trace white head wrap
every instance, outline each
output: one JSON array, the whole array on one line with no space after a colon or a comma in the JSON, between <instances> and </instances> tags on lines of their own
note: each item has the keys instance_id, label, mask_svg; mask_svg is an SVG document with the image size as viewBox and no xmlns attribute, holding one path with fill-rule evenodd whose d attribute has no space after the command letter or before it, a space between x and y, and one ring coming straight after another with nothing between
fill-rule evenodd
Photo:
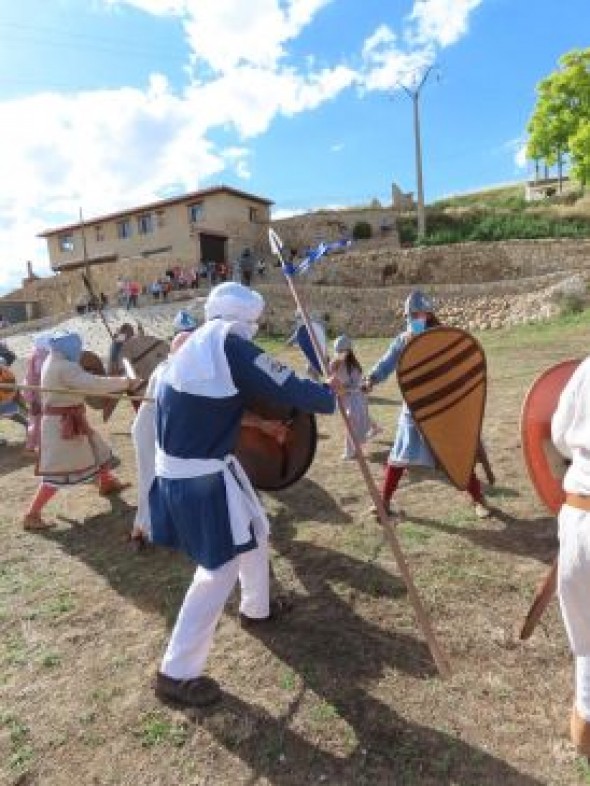
<instances>
[{"instance_id":1,"label":"white head wrap","mask_svg":"<svg viewBox=\"0 0 590 786\"><path fill-rule=\"evenodd\" d=\"M236 282L225 282L212 289L205 304L205 316L206 320L218 318L228 321L250 323L257 322L261 315L265 305L263 297L257 292Z\"/></svg>"},{"instance_id":2,"label":"white head wrap","mask_svg":"<svg viewBox=\"0 0 590 786\"><path fill-rule=\"evenodd\" d=\"M176 391L213 397L222 397L235 394L236 389L233 383L223 348L228 332L235 333L248 340L254 335L256 324L264 308L264 300L260 294L236 282L225 282L212 289L205 304L205 324L193 332L171 359L162 379L173 387Z\"/></svg>"}]
</instances>

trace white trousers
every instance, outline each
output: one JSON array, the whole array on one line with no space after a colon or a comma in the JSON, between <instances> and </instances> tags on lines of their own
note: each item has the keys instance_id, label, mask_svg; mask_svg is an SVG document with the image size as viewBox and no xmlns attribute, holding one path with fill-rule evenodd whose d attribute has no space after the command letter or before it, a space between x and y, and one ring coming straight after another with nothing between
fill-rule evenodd
<instances>
[{"instance_id":1,"label":"white trousers","mask_svg":"<svg viewBox=\"0 0 590 786\"><path fill-rule=\"evenodd\" d=\"M559 521L558 593L562 616L572 652L577 656L590 656L590 513L563 504L559 516Z\"/></svg>"},{"instance_id":2,"label":"white trousers","mask_svg":"<svg viewBox=\"0 0 590 786\"><path fill-rule=\"evenodd\" d=\"M248 617L261 619L269 616L269 569L268 540L257 535L258 547L242 554L213 571L198 566L180 610L160 668L161 672L175 679L191 679L200 676L204 670L216 627L224 606L238 578L241 589L240 612Z\"/></svg>"},{"instance_id":3,"label":"white trousers","mask_svg":"<svg viewBox=\"0 0 590 786\"><path fill-rule=\"evenodd\" d=\"M576 686L575 701L577 710L580 716L589 723L590 721L590 657L577 656L576 659Z\"/></svg>"}]
</instances>

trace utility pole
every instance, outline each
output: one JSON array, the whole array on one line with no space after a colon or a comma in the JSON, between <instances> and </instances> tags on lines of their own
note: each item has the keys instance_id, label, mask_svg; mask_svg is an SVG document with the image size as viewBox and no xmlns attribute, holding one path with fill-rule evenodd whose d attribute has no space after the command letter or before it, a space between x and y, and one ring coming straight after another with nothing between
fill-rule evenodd
<instances>
[{"instance_id":1,"label":"utility pole","mask_svg":"<svg viewBox=\"0 0 590 786\"><path fill-rule=\"evenodd\" d=\"M401 84L402 88L411 99L413 107L413 121L415 148L416 183L417 195L417 218L418 238L423 239L426 233L426 222L424 198L422 163L421 135L420 130L420 111L419 104L421 91L428 79L434 67L430 65L426 69L421 77L415 86L411 88Z\"/></svg>"}]
</instances>

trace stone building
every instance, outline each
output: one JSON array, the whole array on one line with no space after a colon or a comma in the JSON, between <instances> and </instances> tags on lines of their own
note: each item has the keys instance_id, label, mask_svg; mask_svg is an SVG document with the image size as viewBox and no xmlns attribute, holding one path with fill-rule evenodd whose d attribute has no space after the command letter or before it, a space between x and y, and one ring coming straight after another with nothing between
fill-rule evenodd
<instances>
[{"instance_id":1,"label":"stone building","mask_svg":"<svg viewBox=\"0 0 590 786\"><path fill-rule=\"evenodd\" d=\"M227 186L218 186L112 213L44 231L38 235L46 240L51 267L57 272L127 260L162 261L162 273L166 267L193 267L202 260L227 263L242 252L245 246L257 254L266 251L266 233L270 218L271 201Z\"/></svg>"}]
</instances>

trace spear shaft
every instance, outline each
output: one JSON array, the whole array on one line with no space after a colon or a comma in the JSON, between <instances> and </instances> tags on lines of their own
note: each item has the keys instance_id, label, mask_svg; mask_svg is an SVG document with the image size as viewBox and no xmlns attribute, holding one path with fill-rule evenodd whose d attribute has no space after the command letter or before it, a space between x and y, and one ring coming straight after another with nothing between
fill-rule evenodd
<instances>
[{"instance_id":1,"label":"spear shaft","mask_svg":"<svg viewBox=\"0 0 590 786\"><path fill-rule=\"evenodd\" d=\"M396 534L394 526L389 518L363 452L345 408L342 398L339 394L337 398L338 408L343 420L348 434L355 448L355 457L364 480L375 507L387 541L393 553L404 583L418 623L421 628L441 677L446 678L451 677L451 668L448 660L437 640L434 629L413 580L411 572ZM314 350L321 366L324 377L328 377L329 372L326 358L313 328L307 311L293 280L293 274L289 272L282 255L282 244L274 231L269 229L269 238L272 250L279 258L288 285L297 307L301 314Z\"/></svg>"},{"instance_id":2,"label":"spear shaft","mask_svg":"<svg viewBox=\"0 0 590 786\"><path fill-rule=\"evenodd\" d=\"M53 387L45 387L36 385L5 383L0 383L0 391L8 391L29 390L41 393L55 393L59 394L89 396L104 398L112 398L119 399L124 397L132 400L146 402L154 402L154 398L134 395L127 395L126 391L116 392L100 392L95 390Z\"/></svg>"}]
</instances>

